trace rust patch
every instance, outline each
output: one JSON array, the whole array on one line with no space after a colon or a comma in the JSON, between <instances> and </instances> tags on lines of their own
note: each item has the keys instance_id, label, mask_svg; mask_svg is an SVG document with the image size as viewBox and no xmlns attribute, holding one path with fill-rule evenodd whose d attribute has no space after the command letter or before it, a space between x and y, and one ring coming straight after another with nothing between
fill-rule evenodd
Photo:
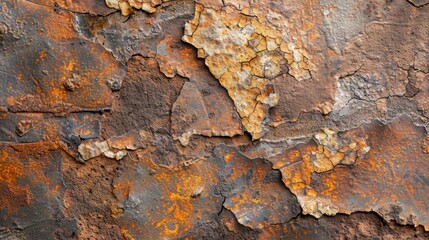
<instances>
[{"instance_id":1,"label":"rust patch","mask_svg":"<svg viewBox=\"0 0 429 240\"><path fill-rule=\"evenodd\" d=\"M222 201L220 196L216 196L215 191L215 187L218 182L216 173L219 171L220 167L219 163L214 161L200 161L188 167L183 167L176 170L159 167L153 164L151 160L142 156L137 163L130 163L129 170L124 174L115 180L113 184L116 195L123 209L123 214L116 217L117 221L127 235L136 239L148 239L171 238L181 236L199 223L207 221L216 217L221 208ZM194 192L201 189L201 193L196 197L192 197Z\"/></svg>"},{"instance_id":2,"label":"rust patch","mask_svg":"<svg viewBox=\"0 0 429 240\"><path fill-rule=\"evenodd\" d=\"M129 15L134 12L132 8L139 9L140 9L149 13L153 13L156 12L156 7L162 3L163 2L167 2L170 0L105 0L106 5L111 8L117 9L121 11L122 15L126 16Z\"/></svg>"},{"instance_id":3,"label":"rust patch","mask_svg":"<svg viewBox=\"0 0 429 240\"><path fill-rule=\"evenodd\" d=\"M260 159L249 159L239 153L236 148L220 145L214 149L214 156L174 169L169 169L155 165L147 158L148 154L138 154L138 162L127 162L129 170L113 182L115 193L120 203L112 212L125 233L136 239L170 238L184 236L201 224L209 224L217 219L224 212L223 207L232 211L240 223L251 228L260 230L272 224L280 224L285 223L300 214L300 209L295 197L285 188L277 171L271 169L271 164ZM270 189L269 193L266 189Z\"/></svg>"},{"instance_id":4,"label":"rust patch","mask_svg":"<svg viewBox=\"0 0 429 240\"><path fill-rule=\"evenodd\" d=\"M123 66L117 63L112 56L99 45L80 38L79 33L73 29L73 14L62 10L53 11L52 7L35 4L29 4L25 1L7 1L3 5L0 21L7 26L7 32L1 36L6 45L2 44L0 48L2 52L0 60L3 69L0 73L1 81L0 88L6 90L0 92L0 105L6 105L11 112L53 112L57 113L72 112L83 110L97 111L109 108L111 104L110 96L112 92L105 83L105 79L115 76L121 78L124 73ZM77 81L76 75L80 79L77 87L76 82L71 85L70 80Z\"/></svg>"},{"instance_id":5,"label":"rust patch","mask_svg":"<svg viewBox=\"0 0 429 240\"><path fill-rule=\"evenodd\" d=\"M423 225L427 230L429 226L426 207L429 199L427 195L429 183L425 172L427 168L427 156L421 151L421 141L425 136L424 128L414 126L411 120L407 117L402 117L387 125L376 122L363 125L356 129L341 133L343 139L351 138L352 142L348 145L352 150L353 139L356 139L357 159L355 164L349 167L339 167L331 168L326 172L315 173L315 165L308 156L321 147L311 142L307 144L301 144L296 147L270 159L276 169L281 170L284 184L297 196L304 213L319 217L323 214L332 215L338 213L349 213L357 211L375 211L387 220L394 220L400 224ZM371 151L366 151L365 145L371 146ZM358 153L363 152L368 152L364 156Z\"/></svg>"},{"instance_id":6,"label":"rust patch","mask_svg":"<svg viewBox=\"0 0 429 240\"><path fill-rule=\"evenodd\" d=\"M270 121L267 111L278 104L279 96L275 90L273 82L293 76L294 80L311 82L310 87L320 84L321 79L328 86L333 86L334 80L326 76L330 68L323 62L329 62L330 57L327 50L316 49L315 43L325 46L326 42L321 22L323 17L320 13L320 8L309 1L284 4L265 2L253 2L229 1L224 3L204 1L198 1L194 18L186 24L183 40L198 48L198 57L203 58L211 72L227 90L229 95L233 100L245 128L256 139L261 138L266 132L265 124ZM326 97L314 97L315 101L306 104L309 108L318 110L327 115L331 111L333 103L333 92L325 88ZM306 16L304 21L302 15Z\"/></svg>"},{"instance_id":7,"label":"rust patch","mask_svg":"<svg viewBox=\"0 0 429 240\"><path fill-rule=\"evenodd\" d=\"M62 210L62 200L63 188L60 168L62 157L62 153L54 143L50 142L27 144L9 144L11 145L0 144L0 227L11 230L16 229L20 229L17 236L29 238L38 238L53 239L57 236L70 237L78 230L75 221L64 217Z\"/></svg>"},{"instance_id":8,"label":"rust patch","mask_svg":"<svg viewBox=\"0 0 429 240\"><path fill-rule=\"evenodd\" d=\"M50 7L54 9L63 9L71 11L75 13L89 13L95 15L102 15L104 16L116 11L107 7L104 1L94 0L32 0L31 2L36 4L43 5Z\"/></svg>"},{"instance_id":9,"label":"rust patch","mask_svg":"<svg viewBox=\"0 0 429 240\"><path fill-rule=\"evenodd\" d=\"M235 148L221 145L214 149L215 155L222 158L225 162L225 168L219 173L221 181L221 194L225 199L223 206L234 214L240 224L256 230L260 230L272 225L286 223L296 216L301 212L296 199L290 191L284 187L281 181L280 173L276 171L271 170L271 164L260 159L248 159Z\"/></svg>"}]
</instances>

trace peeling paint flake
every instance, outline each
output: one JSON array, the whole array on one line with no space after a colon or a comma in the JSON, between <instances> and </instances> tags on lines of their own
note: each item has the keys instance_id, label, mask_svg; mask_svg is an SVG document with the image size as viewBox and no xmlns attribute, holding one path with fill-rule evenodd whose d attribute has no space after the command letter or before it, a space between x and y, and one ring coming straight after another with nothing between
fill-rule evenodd
<instances>
[{"instance_id":1,"label":"peeling paint flake","mask_svg":"<svg viewBox=\"0 0 429 240\"><path fill-rule=\"evenodd\" d=\"M172 1L170 0L105 0L107 6L111 8L117 9L121 11L122 15L126 16L131 14L133 13L133 9L140 9L144 11L149 13L153 13L156 12L156 7L160 5L162 3Z\"/></svg>"},{"instance_id":2,"label":"peeling paint flake","mask_svg":"<svg viewBox=\"0 0 429 240\"><path fill-rule=\"evenodd\" d=\"M286 17L284 12L271 12L270 17L266 17L268 3L259 3L239 9L234 5L227 5L219 9L207 7L202 4L197 4L194 18L185 25L184 41L190 43L198 49L198 57L205 59L205 63L209 68L211 72L227 90L234 103L243 125L255 140L261 138L266 131L264 125L268 118L268 109L277 105L279 98L272 83L273 78L287 74L294 76L299 81L312 79L310 70L316 70L314 63L308 53L299 33L293 32L288 28L291 23ZM286 25L277 25L282 19Z\"/></svg>"},{"instance_id":3,"label":"peeling paint flake","mask_svg":"<svg viewBox=\"0 0 429 240\"><path fill-rule=\"evenodd\" d=\"M356 129L340 133L338 139L336 134L332 135L330 131L325 130L317 134L309 144L300 144L295 147L269 159L273 164L273 168L281 170L284 184L296 195L304 213L312 215L319 218L323 215L334 215L338 213L344 213L348 214L358 211L375 211L387 220L394 220L400 224L422 225L429 230L429 220L426 209L428 196L427 165L427 155L422 151L421 144L426 135L424 128L414 126L411 120L407 117L402 117L386 125L376 122L365 124Z\"/></svg>"}]
</instances>

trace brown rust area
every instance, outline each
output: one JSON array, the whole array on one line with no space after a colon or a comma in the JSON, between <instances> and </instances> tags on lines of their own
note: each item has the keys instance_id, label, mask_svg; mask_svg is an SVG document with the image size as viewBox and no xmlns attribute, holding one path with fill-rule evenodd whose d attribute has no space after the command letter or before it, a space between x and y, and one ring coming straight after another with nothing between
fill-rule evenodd
<instances>
[{"instance_id":1,"label":"brown rust area","mask_svg":"<svg viewBox=\"0 0 429 240\"><path fill-rule=\"evenodd\" d=\"M225 167L219 174L222 181L221 186L221 194L225 199L223 206L234 214L239 223L252 229L261 230L271 225L286 223L296 216L300 213L300 209L295 197L284 186L281 181L280 172L271 170L271 163L258 159L248 159L235 148L221 145L215 148L215 155L222 158L225 162Z\"/></svg>"},{"instance_id":2,"label":"brown rust area","mask_svg":"<svg viewBox=\"0 0 429 240\"><path fill-rule=\"evenodd\" d=\"M24 1L8 1L3 8L5 12L0 20L6 24L8 31L4 38L5 43L13 44L13 48L1 46L3 54L0 59L6 70L0 73L3 80L1 84L2 90L0 104L7 105L10 110L16 112L26 111L49 112L73 112L81 109L100 110L110 107L110 90L105 83L106 79L117 76L121 77L123 73L123 67L115 61L113 57L100 46L80 38L78 32L73 29L73 14L60 10L53 11L51 7L34 4L29 4ZM66 89L64 83L74 76L78 76L80 80L80 87L71 92Z\"/></svg>"},{"instance_id":3,"label":"brown rust area","mask_svg":"<svg viewBox=\"0 0 429 240\"><path fill-rule=\"evenodd\" d=\"M12 229L18 227L21 235L27 238L38 238L42 236L46 239L53 239L57 236L70 237L78 230L74 222L64 216L61 207L64 188L60 172L61 161L63 156L57 145L52 142L41 142L29 144L0 144L0 178L0 226L4 229ZM51 220L53 215L59 221ZM43 225L43 229L38 227Z\"/></svg>"},{"instance_id":4,"label":"brown rust area","mask_svg":"<svg viewBox=\"0 0 429 240\"><path fill-rule=\"evenodd\" d=\"M270 159L273 163L275 168L281 170L284 184L297 196L304 213L319 217L323 214L349 213L357 211L375 211L387 220L394 220L401 224L421 225L428 229L428 220L426 212L428 183L425 172L427 168L427 157L421 149L421 141L425 136L424 128L414 126L411 120L407 117L402 117L386 125L377 122L365 124L358 128L342 133L342 136L360 139L364 139L371 148L364 156L358 153L366 148L357 144L358 156L356 163L349 167L336 167L327 172L315 173L314 162L306 161L306 153L314 151L319 147L311 143L307 144L302 144L296 147Z\"/></svg>"},{"instance_id":5,"label":"brown rust area","mask_svg":"<svg viewBox=\"0 0 429 240\"><path fill-rule=\"evenodd\" d=\"M170 0L5 0L0 5L0 238L11 239L365 239L376 236L385 239L428 239L429 220L427 216L428 199L429 105L428 28L422 27L422 22L428 22L427 0L387 1L322 0L318 1Z\"/></svg>"},{"instance_id":6,"label":"brown rust area","mask_svg":"<svg viewBox=\"0 0 429 240\"><path fill-rule=\"evenodd\" d=\"M172 0L105 0L106 5L111 8L117 9L121 11L122 15L126 16L132 14L134 11L134 9L140 9L144 11L149 13L153 13L157 11L157 7L163 3L165 2L169 2Z\"/></svg>"},{"instance_id":7,"label":"brown rust area","mask_svg":"<svg viewBox=\"0 0 429 240\"><path fill-rule=\"evenodd\" d=\"M122 239L123 237L114 219L111 215L113 212L111 211L112 207L117 205L118 201L113 192L112 182L115 175L122 171L122 167L120 162L104 157L99 157L84 164L78 162L74 159L69 157L62 162L62 173L65 185L65 189L63 201L64 210L64 214L68 217L76 219L79 232L75 234L75 238L80 239L97 239L101 237L107 239Z\"/></svg>"},{"instance_id":8,"label":"brown rust area","mask_svg":"<svg viewBox=\"0 0 429 240\"><path fill-rule=\"evenodd\" d=\"M76 13L89 13L95 15L107 15L115 11L115 10L107 7L103 0L98 0L31 0L31 2L37 4L59 9L64 9Z\"/></svg>"},{"instance_id":9,"label":"brown rust area","mask_svg":"<svg viewBox=\"0 0 429 240\"><path fill-rule=\"evenodd\" d=\"M2 198L0 204L0 209L4 211L9 215L15 214L22 208L30 206L32 197L28 187L15 186L6 184L2 181L0 184L0 193L5 196L9 196L7 198L5 197ZM6 217L4 215L2 219L4 221ZM12 171L11 173L15 174ZM10 170L10 166L9 167Z\"/></svg>"},{"instance_id":10,"label":"brown rust area","mask_svg":"<svg viewBox=\"0 0 429 240\"><path fill-rule=\"evenodd\" d=\"M215 195L215 186L218 182L216 174L220 168L219 163L212 161L200 161L193 164L188 167L182 167L179 169L170 169L159 167L144 155L139 158L138 162L128 162L128 171L114 181L113 185L116 195L123 210L123 214L116 216L118 224L133 238L140 239L174 238L184 234L200 222L208 221L216 216L221 208L221 197ZM194 191L199 191L198 196L193 196Z\"/></svg>"},{"instance_id":11,"label":"brown rust area","mask_svg":"<svg viewBox=\"0 0 429 240\"><path fill-rule=\"evenodd\" d=\"M227 136L232 137L239 134L244 134L238 121L238 117L230 104L229 100L225 98L224 92L219 88L208 86L200 90L203 86L201 84L189 82L182 87L180 95L173 105L171 119L173 123L172 126L173 136L180 141L183 146L189 145L189 140L192 135L215 136Z\"/></svg>"}]
</instances>

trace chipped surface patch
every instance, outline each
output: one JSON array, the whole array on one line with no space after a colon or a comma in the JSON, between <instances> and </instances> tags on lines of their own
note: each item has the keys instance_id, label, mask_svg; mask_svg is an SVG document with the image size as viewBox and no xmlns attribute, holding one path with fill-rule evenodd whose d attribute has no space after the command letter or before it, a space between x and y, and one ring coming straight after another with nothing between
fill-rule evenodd
<instances>
[{"instance_id":1,"label":"chipped surface patch","mask_svg":"<svg viewBox=\"0 0 429 240\"><path fill-rule=\"evenodd\" d=\"M126 156L127 152L126 150L135 150L139 149L144 148L144 146L140 139L139 133L135 130L120 136L116 136L112 137L105 141L93 140L83 141L78 147L78 151L80 156L84 161L103 155L109 158L119 160Z\"/></svg>"},{"instance_id":2,"label":"chipped surface patch","mask_svg":"<svg viewBox=\"0 0 429 240\"><path fill-rule=\"evenodd\" d=\"M296 147L270 159L276 169L281 169L284 184L297 196L304 213L319 217L323 214L332 215L339 213L349 213L357 211L375 211L387 220L394 220L400 224L411 224L416 226L421 225L428 229L429 225L429 220L426 213L428 195L427 164L427 155L421 150L421 141L425 136L424 128L414 126L411 120L407 117L402 117L387 125L376 122L363 125L359 128L342 133L342 139L356 139L348 143L349 148L357 151L358 158L351 167L342 167L338 166L332 169L329 165L325 170L331 171L316 173L314 163L307 160L314 151L318 152L319 146L313 143L301 144ZM371 150L368 153L366 145L371 146ZM364 156L359 153L367 152ZM409 158L411 162L405 160Z\"/></svg>"},{"instance_id":3,"label":"chipped surface patch","mask_svg":"<svg viewBox=\"0 0 429 240\"><path fill-rule=\"evenodd\" d=\"M180 140L181 144L185 146L189 144L189 139L191 136L196 134L210 137L213 136L227 136L231 137L244 133L242 131L236 115L232 110L232 106L217 104L220 102L218 97L223 97L223 94L218 93L215 88L211 88L216 91L211 92L207 87L204 95L197 90L197 85L191 82L186 82L184 85L178 98L175 102L172 109L172 130L176 139ZM218 95L217 99L213 94Z\"/></svg>"},{"instance_id":4,"label":"chipped surface patch","mask_svg":"<svg viewBox=\"0 0 429 240\"><path fill-rule=\"evenodd\" d=\"M261 230L271 225L282 224L288 222L293 218L297 216L301 211L296 199L290 191L284 187L281 181L280 172L271 169L271 164L261 159L249 159L240 153L236 148L223 145L219 145L214 151L216 156L222 158L225 162L225 167L219 174L221 182L220 187L221 194L225 199L223 206L232 212L235 216L240 224L255 230Z\"/></svg>"},{"instance_id":5,"label":"chipped surface patch","mask_svg":"<svg viewBox=\"0 0 429 240\"><path fill-rule=\"evenodd\" d=\"M256 139L262 137L264 130L262 124L266 117L268 108L277 104L278 99L269 80L287 72L287 62L279 48L276 38L281 34L274 29L266 29L262 26L258 29L254 24L262 25L257 19L246 16L231 8L227 9L228 14L205 7L197 3L195 18L185 25L185 34L183 40L195 46L198 50L198 56L204 58L211 72L227 90L229 95L233 100L245 128ZM266 39L270 40L268 46Z\"/></svg>"},{"instance_id":6,"label":"chipped surface patch","mask_svg":"<svg viewBox=\"0 0 429 240\"><path fill-rule=\"evenodd\" d=\"M132 9L140 9L148 13L152 13L156 12L156 7L163 3L164 2L168 2L172 0L105 0L106 5L111 8L117 9L121 11L122 15L126 16L131 14L135 11Z\"/></svg>"},{"instance_id":7,"label":"chipped surface patch","mask_svg":"<svg viewBox=\"0 0 429 240\"><path fill-rule=\"evenodd\" d=\"M340 210L336 203L327 198L319 198L317 191L311 184L313 178L319 174L331 171L339 165L353 165L357 161L361 161L371 148L367 144L367 140L365 135L339 135L337 131L325 128L315 135L310 143L306 144L301 144L283 153L268 159L273 163L273 168L278 169L282 172L284 183L298 198L304 214L310 214L316 217L324 215L335 215Z\"/></svg>"}]
</instances>

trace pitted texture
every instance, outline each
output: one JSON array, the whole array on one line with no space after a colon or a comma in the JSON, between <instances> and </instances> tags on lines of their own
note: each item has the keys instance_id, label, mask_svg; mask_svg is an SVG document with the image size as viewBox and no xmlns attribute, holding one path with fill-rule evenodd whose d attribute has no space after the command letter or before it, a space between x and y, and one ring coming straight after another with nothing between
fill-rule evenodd
<instances>
[{"instance_id":1,"label":"pitted texture","mask_svg":"<svg viewBox=\"0 0 429 240\"><path fill-rule=\"evenodd\" d=\"M429 175L429 44L429 5L427 0L306 0L300 1L210 0L3 0L0 4L0 240L31 239L275 239L429 239L428 199Z\"/></svg>"}]
</instances>

